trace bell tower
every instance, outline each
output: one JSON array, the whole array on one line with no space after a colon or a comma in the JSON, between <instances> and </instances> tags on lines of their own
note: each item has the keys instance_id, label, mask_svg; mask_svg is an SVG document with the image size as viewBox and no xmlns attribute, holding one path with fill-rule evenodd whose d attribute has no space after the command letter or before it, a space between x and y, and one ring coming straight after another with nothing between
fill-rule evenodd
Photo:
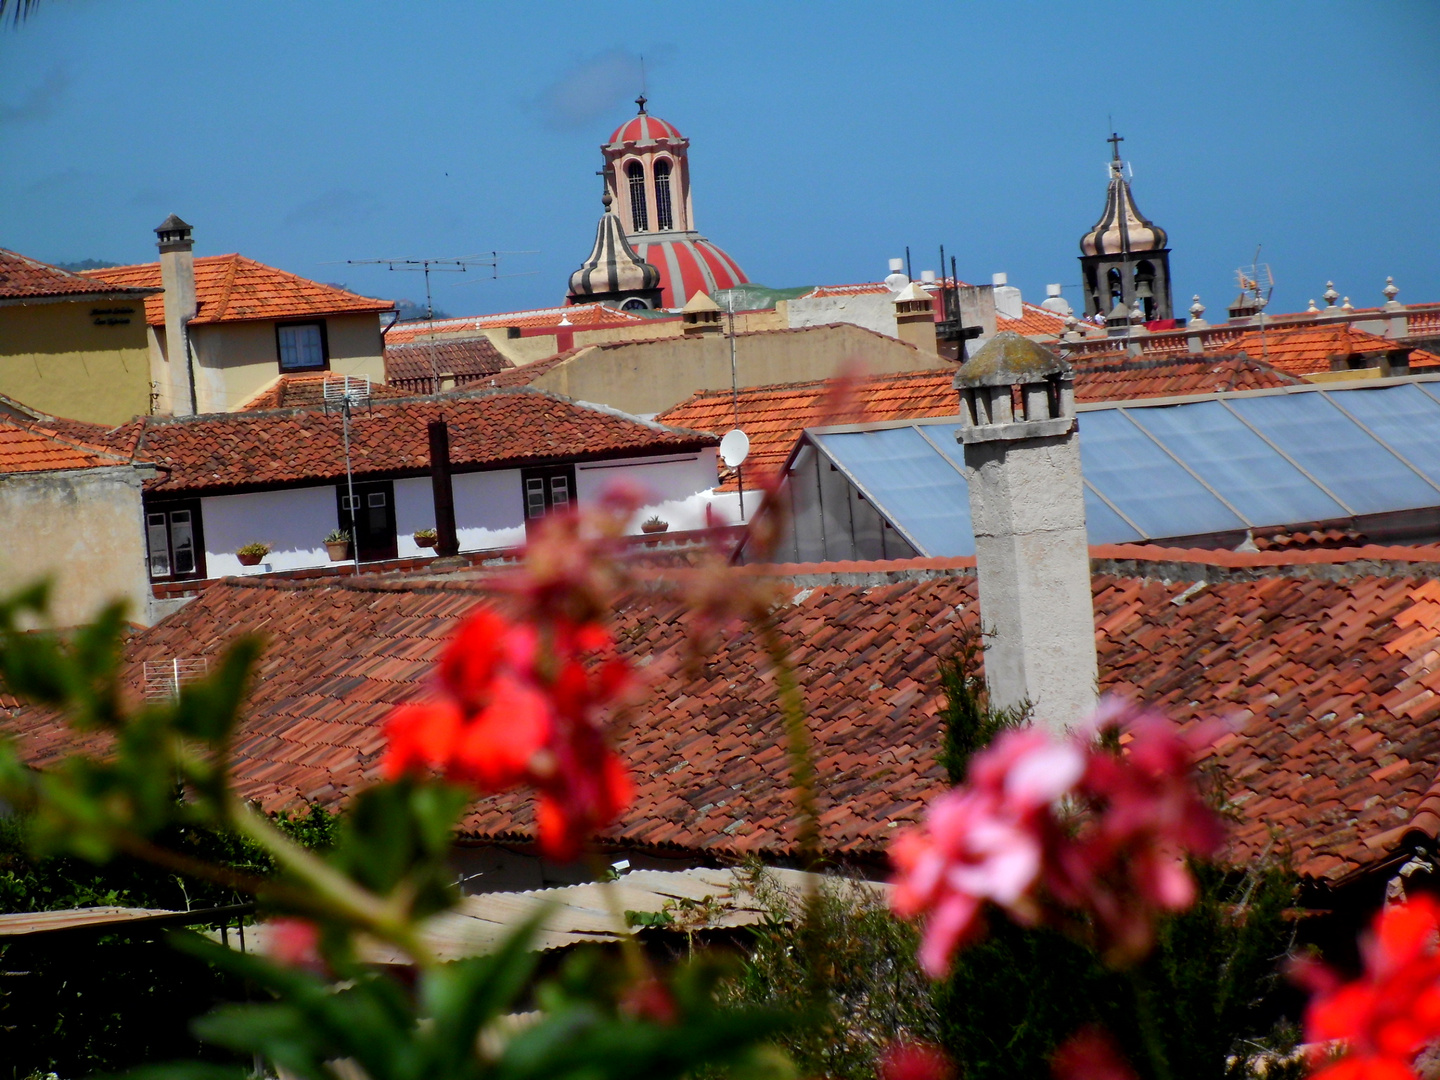
<instances>
[{"instance_id":1,"label":"bell tower","mask_svg":"<svg viewBox=\"0 0 1440 1080\"><path fill-rule=\"evenodd\" d=\"M1113 147L1105 209L1099 221L1080 239L1086 317L1115 315L1118 306L1129 312L1138 309L1143 323L1173 318L1167 232L1140 214L1124 172L1124 164L1119 154L1119 144L1124 139L1115 133L1107 140Z\"/></svg>"}]
</instances>

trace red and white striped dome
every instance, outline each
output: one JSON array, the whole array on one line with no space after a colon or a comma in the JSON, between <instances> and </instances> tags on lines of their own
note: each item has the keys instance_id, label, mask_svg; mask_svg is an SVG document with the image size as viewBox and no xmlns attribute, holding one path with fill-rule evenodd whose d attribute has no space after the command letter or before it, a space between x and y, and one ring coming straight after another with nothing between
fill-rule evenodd
<instances>
[{"instance_id":1,"label":"red and white striped dome","mask_svg":"<svg viewBox=\"0 0 1440 1080\"><path fill-rule=\"evenodd\" d=\"M697 291L712 296L718 291L747 283L748 279L736 262L719 247L698 234L689 233L648 241L645 234L635 234L630 237L633 248L640 257L659 271L662 294L661 305L666 308L681 308Z\"/></svg>"},{"instance_id":2,"label":"red and white striped dome","mask_svg":"<svg viewBox=\"0 0 1440 1080\"><path fill-rule=\"evenodd\" d=\"M638 100L641 107L640 113L614 130L607 146L614 148L628 144L647 143L663 140L679 143L684 141L684 137L672 124L644 112L644 98Z\"/></svg>"}]
</instances>

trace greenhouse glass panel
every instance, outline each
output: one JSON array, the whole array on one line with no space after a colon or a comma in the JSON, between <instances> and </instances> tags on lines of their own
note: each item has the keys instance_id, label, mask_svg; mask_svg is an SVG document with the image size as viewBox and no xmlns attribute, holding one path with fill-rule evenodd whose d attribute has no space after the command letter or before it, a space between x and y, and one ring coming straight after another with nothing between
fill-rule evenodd
<instances>
[{"instance_id":1,"label":"greenhouse glass panel","mask_svg":"<svg viewBox=\"0 0 1440 1080\"><path fill-rule=\"evenodd\" d=\"M1440 404L1413 383L1380 388L1327 391L1325 395L1396 450L1430 479L1440 483Z\"/></svg>"},{"instance_id":2,"label":"greenhouse glass panel","mask_svg":"<svg viewBox=\"0 0 1440 1080\"><path fill-rule=\"evenodd\" d=\"M1245 525L1239 518L1141 431L1119 409L1085 412L1080 421L1080 446L1084 478L1151 538L1187 537L1245 529Z\"/></svg>"},{"instance_id":3,"label":"greenhouse glass panel","mask_svg":"<svg viewBox=\"0 0 1440 1080\"><path fill-rule=\"evenodd\" d=\"M1348 516L1342 507L1216 400L1161 407L1131 407L1127 413L1257 527L1307 521L1317 521Z\"/></svg>"},{"instance_id":4,"label":"greenhouse glass panel","mask_svg":"<svg viewBox=\"0 0 1440 1080\"><path fill-rule=\"evenodd\" d=\"M1230 399L1226 404L1247 421L1358 514L1381 513L1440 504L1440 493L1317 392Z\"/></svg>"},{"instance_id":5,"label":"greenhouse glass panel","mask_svg":"<svg viewBox=\"0 0 1440 1080\"><path fill-rule=\"evenodd\" d=\"M843 468L882 514L909 534L927 557L973 555L975 550L970 516L968 488L962 475L913 427L811 435L818 445Z\"/></svg>"}]
</instances>

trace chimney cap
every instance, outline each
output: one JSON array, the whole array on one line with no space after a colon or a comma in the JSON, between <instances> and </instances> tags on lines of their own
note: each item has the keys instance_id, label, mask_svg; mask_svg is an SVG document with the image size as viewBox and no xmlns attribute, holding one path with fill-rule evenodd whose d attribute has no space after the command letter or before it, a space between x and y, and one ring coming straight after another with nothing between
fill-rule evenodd
<instances>
[{"instance_id":1,"label":"chimney cap","mask_svg":"<svg viewBox=\"0 0 1440 1080\"><path fill-rule=\"evenodd\" d=\"M683 307L682 313L687 314L710 313L721 313L722 310L712 297L707 294L702 290L697 290Z\"/></svg>"},{"instance_id":2,"label":"chimney cap","mask_svg":"<svg viewBox=\"0 0 1440 1080\"><path fill-rule=\"evenodd\" d=\"M158 226L153 230L158 234L165 232L191 231L193 227L181 219L177 214L172 213Z\"/></svg>"},{"instance_id":3,"label":"chimney cap","mask_svg":"<svg viewBox=\"0 0 1440 1080\"><path fill-rule=\"evenodd\" d=\"M192 227L177 215L172 213L158 226L154 229L158 239L157 246L162 253L180 250L189 250L193 247Z\"/></svg>"},{"instance_id":4,"label":"chimney cap","mask_svg":"<svg viewBox=\"0 0 1440 1080\"><path fill-rule=\"evenodd\" d=\"M1038 383L1054 375L1069 376L1072 369L1057 353L1012 330L995 334L974 356L960 367L954 382L956 388L1024 385Z\"/></svg>"}]
</instances>

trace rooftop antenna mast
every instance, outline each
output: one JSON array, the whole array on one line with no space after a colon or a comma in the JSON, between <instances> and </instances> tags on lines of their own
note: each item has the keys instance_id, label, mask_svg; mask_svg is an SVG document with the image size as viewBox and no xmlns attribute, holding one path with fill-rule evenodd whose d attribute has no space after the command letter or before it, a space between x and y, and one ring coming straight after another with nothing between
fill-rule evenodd
<instances>
[{"instance_id":1,"label":"rooftop antenna mast","mask_svg":"<svg viewBox=\"0 0 1440 1080\"><path fill-rule=\"evenodd\" d=\"M1264 311L1272 295L1275 282L1269 264L1259 262L1262 245L1257 244L1256 253L1250 265L1237 269L1236 274L1241 294L1250 296L1256 309L1257 324L1262 350L1262 360L1268 362L1268 351L1265 336Z\"/></svg>"},{"instance_id":2,"label":"rooftop antenna mast","mask_svg":"<svg viewBox=\"0 0 1440 1080\"><path fill-rule=\"evenodd\" d=\"M326 412L339 411L342 418L342 431L345 457L347 492L343 503L349 515L349 532L354 573L358 576L360 571L358 524L360 508L354 490L350 430L352 411L357 405L364 405L368 411L371 405L371 388L369 378L343 375L337 378L326 377L323 384L323 404Z\"/></svg>"},{"instance_id":3,"label":"rooftop antenna mast","mask_svg":"<svg viewBox=\"0 0 1440 1080\"><path fill-rule=\"evenodd\" d=\"M389 271L422 272L424 277L429 347L428 351L432 377L431 394L439 393L440 378L435 348L434 315L430 276L432 272L467 273L474 267L490 268L492 278L499 278L498 269L501 255L509 253L494 251L454 258L432 259L380 259L346 260L347 265L385 265Z\"/></svg>"},{"instance_id":4,"label":"rooftop antenna mast","mask_svg":"<svg viewBox=\"0 0 1440 1080\"><path fill-rule=\"evenodd\" d=\"M732 402L735 430L739 430L740 420L738 397L738 372L736 352L735 325L735 293L732 288L727 294L729 348L732 377ZM743 475L743 454L742 460L735 465L738 486L740 519L743 524L745 520Z\"/></svg>"}]
</instances>

